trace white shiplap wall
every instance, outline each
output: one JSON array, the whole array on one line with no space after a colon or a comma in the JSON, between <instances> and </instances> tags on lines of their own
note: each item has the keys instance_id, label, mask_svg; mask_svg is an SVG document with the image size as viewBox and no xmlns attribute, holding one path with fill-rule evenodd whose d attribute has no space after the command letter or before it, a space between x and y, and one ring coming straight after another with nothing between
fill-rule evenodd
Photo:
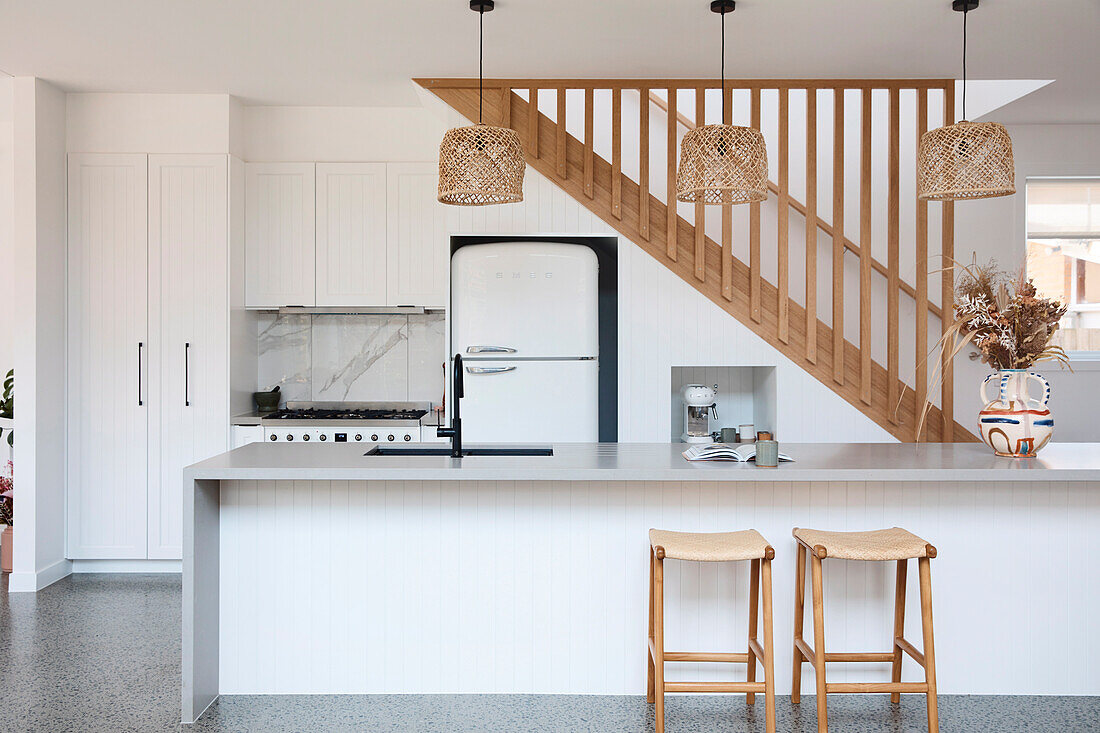
<instances>
[{"instance_id":1,"label":"white shiplap wall","mask_svg":"<svg viewBox=\"0 0 1100 733\"><path fill-rule=\"evenodd\" d=\"M774 601L777 690L786 695L790 687L794 559L793 525L857 530L900 524L934 543L940 551L932 566L939 687L944 694L1100 694L1100 666L1093 663L1100 578L1087 564L1100 507L1100 483L738 483L304 482L229 482L221 493L221 693L578 693L641 694L644 690L648 527L710 531L756 526L776 547ZM677 650L744 650L748 569L744 565L666 562L667 648ZM826 636L829 650L888 651L892 629L893 564L825 561ZM744 666L676 665L668 679L743 677ZM888 665L829 665L832 680L888 679ZM915 565L910 571L907 636L921 647ZM918 680L919 670L907 659L904 679ZM812 677L806 676L803 689L812 695Z\"/></svg>"},{"instance_id":2,"label":"white shiplap wall","mask_svg":"<svg viewBox=\"0 0 1100 733\"><path fill-rule=\"evenodd\" d=\"M776 432L782 442L894 442L892 436L627 239L619 237L619 441L624 442L667 442L671 417L671 368L675 366L776 366L778 386ZM461 208L458 231L476 234L616 234L613 229L545 178L528 167L525 183L525 201L516 205Z\"/></svg>"}]
</instances>

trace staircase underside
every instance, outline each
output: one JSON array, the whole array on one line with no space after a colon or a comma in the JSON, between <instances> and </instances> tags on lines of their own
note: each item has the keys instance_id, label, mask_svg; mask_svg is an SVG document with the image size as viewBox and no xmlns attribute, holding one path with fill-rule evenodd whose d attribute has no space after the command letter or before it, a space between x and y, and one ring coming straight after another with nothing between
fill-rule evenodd
<instances>
[{"instance_id":1,"label":"staircase underside","mask_svg":"<svg viewBox=\"0 0 1100 733\"><path fill-rule=\"evenodd\" d=\"M623 173L615 181L612 164L586 150L585 143L567 134L562 147L557 123L543 114L537 116L537 148L532 143L528 102L508 89L504 95L485 94L483 117L516 130L525 144L527 163L686 282L902 442L913 442L920 413L915 392L903 383L899 386L900 404L889 404L888 372L876 362L872 362L870 404L861 398L860 381L861 356L859 348L847 340L843 341L843 380L834 379L833 331L826 323L816 319L816 361L806 359L806 319L804 307L788 297L789 324L786 342L777 338L780 304L776 286L764 280L761 284L759 320L752 318L750 299L750 271L748 265L724 252L718 242L705 237L703 279L698 278L695 226L683 218L677 216L676 257L672 259L667 251L668 216L665 203L650 194L648 198L648 225L643 235L639 185ZM479 96L477 88L453 88L425 79L416 81L473 122L478 118ZM935 405L929 411L921 437L930 443L944 440L944 418ZM972 442L978 439L965 427L955 421L952 438L956 442ZM724 293L722 285L723 258L732 262L732 289ZM585 155L590 155L591 186L585 186ZM557 156L564 146L564 166ZM620 188L617 196L612 193L616 183ZM616 215L615 199L621 202Z\"/></svg>"}]
</instances>

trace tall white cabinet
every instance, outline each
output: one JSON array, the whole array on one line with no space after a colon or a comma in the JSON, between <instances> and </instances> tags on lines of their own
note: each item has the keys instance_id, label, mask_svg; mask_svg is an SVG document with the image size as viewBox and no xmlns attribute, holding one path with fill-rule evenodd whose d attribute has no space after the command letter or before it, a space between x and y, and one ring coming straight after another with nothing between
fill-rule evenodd
<instances>
[{"instance_id":1,"label":"tall white cabinet","mask_svg":"<svg viewBox=\"0 0 1100 733\"><path fill-rule=\"evenodd\" d=\"M68 557L75 559L179 559L182 553L182 470L185 465L225 450L228 445L228 157L195 155L170 156L71 154L69 158L69 450Z\"/></svg>"},{"instance_id":2,"label":"tall white cabinet","mask_svg":"<svg viewBox=\"0 0 1100 733\"><path fill-rule=\"evenodd\" d=\"M68 335L68 482L67 529L70 558L146 558L146 533L149 407L147 172L145 155L70 155L68 163Z\"/></svg>"}]
</instances>

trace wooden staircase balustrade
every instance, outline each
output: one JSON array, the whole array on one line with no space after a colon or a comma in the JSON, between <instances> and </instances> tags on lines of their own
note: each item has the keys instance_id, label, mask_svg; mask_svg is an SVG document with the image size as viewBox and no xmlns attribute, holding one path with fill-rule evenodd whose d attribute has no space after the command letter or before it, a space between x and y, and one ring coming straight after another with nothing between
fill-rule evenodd
<instances>
[{"instance_id":1,"label":"wooden staircase balustrade","mask_svg":"<svg viewBox=\"0 0 1100 733\"><path fill-rule=\"evenodd\" d=\"M790 89L831 89L839 101L847 88L861 91L860 142L860 243L850 242L844 235L844 134L834 134L833 223L821 219L816 194L816 124L806 126L807 202L794 201L788 190L789 156L788 124L780 124L778 182L768 185L778 195L778 285L767 281L760 273L761 204L749 204L749 263L732 254L732 219L728 207L722 207L721 245L706 235L704 206L696 206L695 225L678 215L675 204L676 125L666 125L668 203L653 195L649 188L650 103L655 104L680 124L694 124L677 113L677 89L692 89L696 96L695 120L704 121L703 90L721 87L712 80L485 80L486 90L501 89L501 95L485 94L485 119L507 123L522 136L529 164L610 225L901 441L977 440L967 429L950 419L953 395L949 378L940 396L943 412L933 406L920 437L915 431L925 397L927 317L942 312L928 297L927 268L918 265L915 287L902 282L899 275L899 91L916 89L921 119L917 132L927 129L928 90L944 91L944 118L953 114L950 80L731 80L721 92L729 100L733 89L749 89L751 125L760 127L762 90L778 90L780 120L786 120ZM872 88L889 92L887 227L887 263L871 258L870 152ZM859 258L859 327L862 344L871 344L872 274L886 278L887 343L885 368L871 358L870 348L861 349L844 338L843 254L850 251ZM788 210L793 209L806 218L806 308L789 296L785 275L789 261ZM899 294L903 292L916 302L916 392L899 378ZM816 317L817 232L833 237L833 328ZM418 83L468 118L476 119L478 104L477 79L417 79ZM638 92L639 165L637 182L622 172L622 91ZM594 90L611 90L611 162L594 153ZM579 140L566 130L566 93L570 89L584 89L584 140ZM917 204L916 255L918 263L928 261L928 204ZM944 256L953 251L951 205L943 204L941 240ZM556 93L556 120L537 110L539 89ZM951 277L942 277L941 303L951 307ZM844 104L835 104L836 133L844 132ZM807 120L816 120L816 94L808 94ZM652 94L654 88L668 91L667 103ZM513 91L527 89L528 100Z\"/></svg>"}]
</instances>

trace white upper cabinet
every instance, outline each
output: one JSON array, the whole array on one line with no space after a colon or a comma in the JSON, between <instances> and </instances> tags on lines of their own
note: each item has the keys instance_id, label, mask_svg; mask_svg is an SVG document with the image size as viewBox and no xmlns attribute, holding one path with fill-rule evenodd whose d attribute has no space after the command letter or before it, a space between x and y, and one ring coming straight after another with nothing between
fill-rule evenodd
<instances>
[{"instance_id":1,"label":"white upper cabinet","mask_svg":"<svg viewBox=\"0 0 1100 733\"><path fill-rule=\"evenodd\" d=\"M148 558L173 559L182 557L183 468L226 451L229 443L228 322L227 155L152 155L149 159L149 299L150 347L149 357L150 427L148 494Z\"/></svg>"},{"instance_id":2,"label":"white upper cabinet","mask_svg":"<svg viewBox=\"0 0 1100 733\"><path fill-rule=\"evenodd\" d=\"M316 306L381 306L387 304L387 218L386 163L319 163L316 167L317 190L316 195Z\"/></svg>"},{"instance_id":3,"label":"white upper cabinet","mask_svg":"<svg viewBox=\"0 0 1100 733\"><path fill-rule=\"evenodd\" d=\"M316 301L315 280L315 176L313 163L252 163L246 165L246 229L245 246L246 268L245 297L247 306L257 308L275 308L288 305L314 305Z\"/></svg>"},{"instance_id":4,"label":"white upper cabinet","mask_svg":"<svg viewBox=\"0 0 1100 733\"><path fill-rule=\"evenodd\" d=\"M71 154L68 160L68 447L67 550L70 558L138 559L146 557L147 457L150 396L148 382L149 346L147 312L148 273L147 220L147 163L145 154Z\"/></svg>"},{"instance_id":5,"label":"white upper cabinet","mask_svg":"<svg viewBox=\"0 0 1100 733\"><path fill-rule=\"evenodd\" d=\"M388 291L389 305L413 305L442 308L447 306L449 278L450 233L457 228L458 218L456 208L437 203L438 166L434 163L388 163Z\"/></svg>"}]
</instances>

